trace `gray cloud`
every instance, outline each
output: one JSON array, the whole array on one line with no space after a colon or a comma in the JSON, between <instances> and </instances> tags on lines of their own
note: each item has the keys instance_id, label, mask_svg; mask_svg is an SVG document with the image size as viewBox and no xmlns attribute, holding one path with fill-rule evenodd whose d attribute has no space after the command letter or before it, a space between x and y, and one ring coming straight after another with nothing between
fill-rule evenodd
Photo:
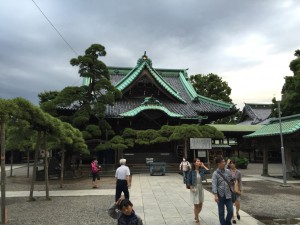
<instances>
[{"instance_id":1,"label":"gray cloud","mask_svg":"<svg viewBox=\"0 0 300 225\"><path fill-rule=\"evenodd\" d=\"M120 66L134 66L137 60L146 50L155 67L164 68L189 68L189 74L216 72L221 73L229 71L237 71L242 68L251 68L264 62L265 58L258 55L243 55L246 45L261 46L267 46L265 55L285 53L293 54L294 50L299 48L299 29L300 21L296 15L300 12L300 3L296 1L262 1L258 0L246 1L235 0L231 1L218 0L210 1L187 0L141 1L137 0L123 1L71 0L61 1L57 0L47 1L41 1L35 0L43 11L74 49L80 54L84 54L85 49L94 43L99 43L105 46L108 54L102 59L107 65ZM0 97L7 98L23 96L37 104L37 94L45 90L59 90L68 85L79 85L80 81L77 69L69 64L70 59L76 56L61 39L31 1L22 1L13 0L3 3L0 9L0 19L5 22L0 24ZM261 42L257 45L248 41L251 36L258 37ZM237 48L238 54L231 54L230 48ZM258 53L261 49L255 49Z\"/></svg>"}]
</instances>

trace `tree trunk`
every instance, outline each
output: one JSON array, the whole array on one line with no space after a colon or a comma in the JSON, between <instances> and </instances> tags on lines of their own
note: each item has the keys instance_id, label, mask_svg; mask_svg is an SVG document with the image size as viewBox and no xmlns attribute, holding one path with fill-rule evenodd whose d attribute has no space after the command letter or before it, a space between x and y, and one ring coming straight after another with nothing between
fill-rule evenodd
<instances>
[{"instance_id":1,"label":"tree trunk","mask_svg":"<svg viewBox=\"0 0 300 225\"><path fill-rule=\"evenodd\" d=\"M6 188L5 183L6 185L6 180L5 161L5 125L4 121L0 120L0 125L1 149L1 220L3 225L6 221Z\"/></svg>"},{"instance_id":2,"label":"tree trunk","mask_svg":"<svg viewBox=\"0 0 300 225\"><path fill-rule=\"evenodd\" d=\"M60 170L61 168L60 183L60 188L63 188L64 172L64 168L65 152L64 146L62 143L61 154L61 166Z\"/></svg>"},{"instance_id":3,"label":"tree trunk","mask_svg":"<svg viewBox=\"0 0 300 225\"><path fill-rule=\"evenodd\" d=\"M48 160L48 156L47 139L47 135L45 131L43 133L43 141L44 155L45 153L44 158L44 166L45 180L46 196L46 200L50 200L49 193L49 184L48 169L49 165Z\"/></svg>"},{"instance_id":4,"label":"tree trunk","mask_svg":"<svg viewBox=\"0 0 300 225\"><path fill-rule=\"evenodd\" d=\"M30 157L29 150L28 148L27 151L27 178L29 178L29 173L30 163L29 165L30 162L29 155Z\"/></svg>"},{"instance_id":5,"label":"tree trunk","mask_svg":"<svg viewBox=\"0 0 300 225\"><path fill-rule=\"evenodd\" d=\"M32 177L30 192L29 201L34 201L33 195L34 185L36 177L37 165L39 155L41 136L41 131L38 131L36 147L35 148L35 155L33 168Z\"/></svg>"},{"instance_id":6,"label":"tree trunk","mask_svg":"<svg viewBox=\"0 0 300 225\"><path fill-rule=\"evenodd\" d=\"M13 175L12 173L13 171L13 150L11 150L10 164L10 177L14 176Z\"/></svg>"},{"instance_id":7,"label":"tree trunk","mask_svg":"<svg viewBox=\"0 0 300 225\"><path fill-rule=\"evenodd\" d=\"M187 159L187 139L184 139L184 158Z\"/></svg>"}]
</instances>

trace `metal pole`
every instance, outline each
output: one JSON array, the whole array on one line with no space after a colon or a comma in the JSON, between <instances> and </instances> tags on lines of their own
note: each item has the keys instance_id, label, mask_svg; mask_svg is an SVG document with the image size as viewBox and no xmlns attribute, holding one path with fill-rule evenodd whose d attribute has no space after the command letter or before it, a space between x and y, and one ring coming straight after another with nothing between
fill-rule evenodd
<instances>
[{"instance_id":1,"label":"metal pole","mask_svg":"<svg viewBox=\"0 0 300 225\"><path fill-rule=\"evenodd\" d=\"M281 148L282 163L283 179L283 184L286 185L287 183L286 172L285 155L283 142L282 127L281 116L280 101L278 101L278 110L279 124L280 132Z\"/></svg>"}]
</instances>

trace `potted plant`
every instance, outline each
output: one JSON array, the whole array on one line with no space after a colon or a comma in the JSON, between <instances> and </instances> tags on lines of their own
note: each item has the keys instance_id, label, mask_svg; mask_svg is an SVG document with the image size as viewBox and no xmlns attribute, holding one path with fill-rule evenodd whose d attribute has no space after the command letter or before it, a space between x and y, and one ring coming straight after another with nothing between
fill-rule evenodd
<instances>
[{"instance_id":1,"label":"potted plant","mask_svg":"<svg viewBox=\"0 0 300 225\"><path fill-rule=\"evenodd\" d=\"M236 167L239 169L247 169L247 168L249 161L247 158L243 157L236 157L231 159L236 162Z\"/></svg>"}]
</instances>

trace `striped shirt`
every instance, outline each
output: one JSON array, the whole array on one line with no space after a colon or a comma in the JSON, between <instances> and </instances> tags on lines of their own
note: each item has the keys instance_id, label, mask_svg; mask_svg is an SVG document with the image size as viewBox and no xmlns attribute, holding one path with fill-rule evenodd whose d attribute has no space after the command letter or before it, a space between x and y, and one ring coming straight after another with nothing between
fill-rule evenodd
<instances>
[{"instance_id":1,"label":"striped shirt","mask_svg":"<svg viewBox=\"0 0 300 225\"><path fill-rule=\"evenodd\" d=\"M232 176L231 171L227 169L221 170L219 168L213 173L212 178L212 191L214 194L218 194L220 197L224 197L225 194L226 199L230 199L231 197L231 192L228 185L220 174L218 174L218 171L222 173L223 176L227 179L229 183L232 178Z\"/></svg>"}]
</instances>

